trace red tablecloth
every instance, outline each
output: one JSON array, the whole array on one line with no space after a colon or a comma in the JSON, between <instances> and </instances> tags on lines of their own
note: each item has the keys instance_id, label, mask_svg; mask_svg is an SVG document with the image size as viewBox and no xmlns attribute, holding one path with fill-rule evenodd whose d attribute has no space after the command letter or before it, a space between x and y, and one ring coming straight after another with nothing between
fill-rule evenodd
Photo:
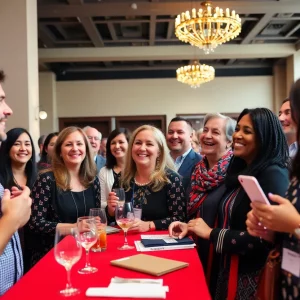
<instances>
[{"instance_id":1,"label":"red tablecloth","mask_svg":"<svg viewBox=\"0 0 300 300\"><path fill-rule=\"evenodd\" d=\"M123 231L119 233L108 236L108 247L106 252L94 253L90 252L90 261L92 265L98 268L99 272L88 275L84 275L78 274L77 270L85 265L85 254L84 250L81 260L73 266L71 280L74 287L80 288L81 294L70 298L75 300L80 299L94 299L84 296L88 287L106 287L109 285L111 278L115 276L127 278L158 278L153 276L121 268L115 267L110 265L110 261L139 253L135 249L123 251L116 249L124 243ZM66 272L64 268L55 261L53 251L53 249L15 285L5 294L1 298L1 300L13 300L18 299L43 300L66 299L59 294L59 290L65 288L66 280ZM169 286L169 291L167 294L167 299L178 299L183 300L187 298L206 300L210 298L203 271L196 249L189 249L187 250L176 250L143 252L143 253L176 260L184 261L189 263L188 267L162 276L165 286ZM135 240L140 240L140 234L134 234L132 233L127 235L129 244L133 245ZM120 298L101 298L104 299L122 299ZM156 232L160 234L167 232Z\"/></svg>"}]
</instances>

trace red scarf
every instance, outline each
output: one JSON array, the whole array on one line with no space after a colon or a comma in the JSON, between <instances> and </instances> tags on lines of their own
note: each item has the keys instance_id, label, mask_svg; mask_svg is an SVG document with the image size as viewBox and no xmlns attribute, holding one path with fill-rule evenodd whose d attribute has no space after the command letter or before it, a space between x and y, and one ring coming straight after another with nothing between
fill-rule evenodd
<instances>
[{"instance_id":1,"label":"red scarf","mask_svg":"<svg viewBox=\"0 0 300 300\"><path fill-rule=\"evenodd\" d=\"M232 156L232 152L230 149L225 155L221 157L217 163L212 169L208 170L206 166L206 157L204 156L200 162L196 165L191 178L191 191L189 195L188 216L191 217L196 214L200 206L203 202L207 196L208 192L218 187L225 179L226 174L228 166Z\"/></svg>"}]
</instances>

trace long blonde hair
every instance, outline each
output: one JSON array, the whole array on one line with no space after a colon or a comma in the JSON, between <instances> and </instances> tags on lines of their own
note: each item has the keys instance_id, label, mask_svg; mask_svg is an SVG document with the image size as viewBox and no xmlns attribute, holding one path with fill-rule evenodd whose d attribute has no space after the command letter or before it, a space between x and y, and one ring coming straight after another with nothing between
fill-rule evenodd
<instances>
[{"instance_id":1,"label":"long blonde hair","mask_svg":"<svg viewBox=\"0 0 300 300\"><path fill-rule=\"evenodd\" d=\"M79 179L82 185L87 188L94 182L96 174L96 166L93 158L90 144L85 134L81 128L73 126L64 129L60 132L56 141L53 154L52 161L52 170L58 187L63 190L71 190L70 182L71 178L68 170L61 156L61 149L62 145L68 136L73 133L77 131L82 135L86 148L86 155L84 159L81 164L79 172Z\"/></svg>"},{"instance_id":2,"label":"long blonde hair","mask_svg":"<svg viewBox=\"0 0 300 300\"><path fill-rule=\"evenodd\" d=\"M144 125L137 128L133 133L130 139L127 152L124 170L122 173L122 182L125 188L129 190L131 180L133 179L135 175L137 170L136 165L132 157L132 148L137 135L144 130L148 130L152 132L155 140L157 143L159 148L160 154L159 158L156 163L156 166L152 173L150 177L151 181L151 189L155 192L161 190L165 184L170 182L167 176L168 169L175 171L174 163L169 153L165 138L162 132L158 129L150 125Z\"/></svg>"}]
</instances>

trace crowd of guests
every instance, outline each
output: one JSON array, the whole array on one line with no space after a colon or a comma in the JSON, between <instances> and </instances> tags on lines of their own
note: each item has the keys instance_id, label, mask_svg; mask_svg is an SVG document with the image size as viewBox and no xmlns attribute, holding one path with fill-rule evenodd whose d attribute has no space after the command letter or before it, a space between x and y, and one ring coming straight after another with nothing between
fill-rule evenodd
<instances>
[{"instance_id":1,"label":"crowd of guests","mask_svg":"<svg viewBox=\"0 0 300 300\"><path fill-rule=\"evenodd\" d=\"M218 113L206 115L202 129L196 133L188 120L178 117L171 120L165 136L159 129L149 125L140 126L132 134L125 128L114 129L106 139L94 127L68 127L59 132L54 132L39 139L40 154L36 154L30 133L22 128L14 128L5 133L2 125L12 113L5 101L5 95L0 83L0 138L2 142L0 149L0 196L1 200L0 223L0 296L4 293L27 271L33 266L53 247L55 230L71 231L75 227L78 217L88 215L90 208L101 207L105 209L109 223L114 223L118 198L114 190L121 187L125 188L125 201L133 203L134 208L142 209L142 217L136 220L131 229L140 232L168 229L171 236L183 237L189 234L194 238L210 291L213 299L255 299L262 271L270 250L276 246L298 253L297 247L300 236L300 205L298 199L300 195L300 154L298 150L300 126L300 79L293 86L289 99L283 101L278 117L267 108L244 109L236 120ZM272 206L251 202L238 180L239 175L255 176L263 191L269 198ZM296 299L299 295L299 277L287 269L283 269L279 289L283 299ZM5 75L0 71L0 82L4 81Z\"/></svg>"}]
</instances>

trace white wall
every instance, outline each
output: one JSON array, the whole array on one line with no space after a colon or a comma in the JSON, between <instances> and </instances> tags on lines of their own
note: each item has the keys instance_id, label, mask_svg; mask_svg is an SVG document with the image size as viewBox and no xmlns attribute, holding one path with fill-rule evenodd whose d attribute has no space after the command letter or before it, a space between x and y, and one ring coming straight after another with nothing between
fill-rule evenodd
<instances>
[{"instance_id":1,"label":"white wall","mask_svg":"<svg viewBox=\"0 0 300 300\"><path fill-rule=\"evenodd\" d=\"M227 77L217 78L213 81L205 84L197 89L193 89L173 79L156 79L122 80L84 81L62 82L57 82L57 99L58 117L66 117L136 115L144 115L167 114L167 123L177 114L220 112L227 113L241 112L243 108L264 107L273 109L273 80L272 76L258 76L256 77Z\"/></svg>"}]
</instances>

